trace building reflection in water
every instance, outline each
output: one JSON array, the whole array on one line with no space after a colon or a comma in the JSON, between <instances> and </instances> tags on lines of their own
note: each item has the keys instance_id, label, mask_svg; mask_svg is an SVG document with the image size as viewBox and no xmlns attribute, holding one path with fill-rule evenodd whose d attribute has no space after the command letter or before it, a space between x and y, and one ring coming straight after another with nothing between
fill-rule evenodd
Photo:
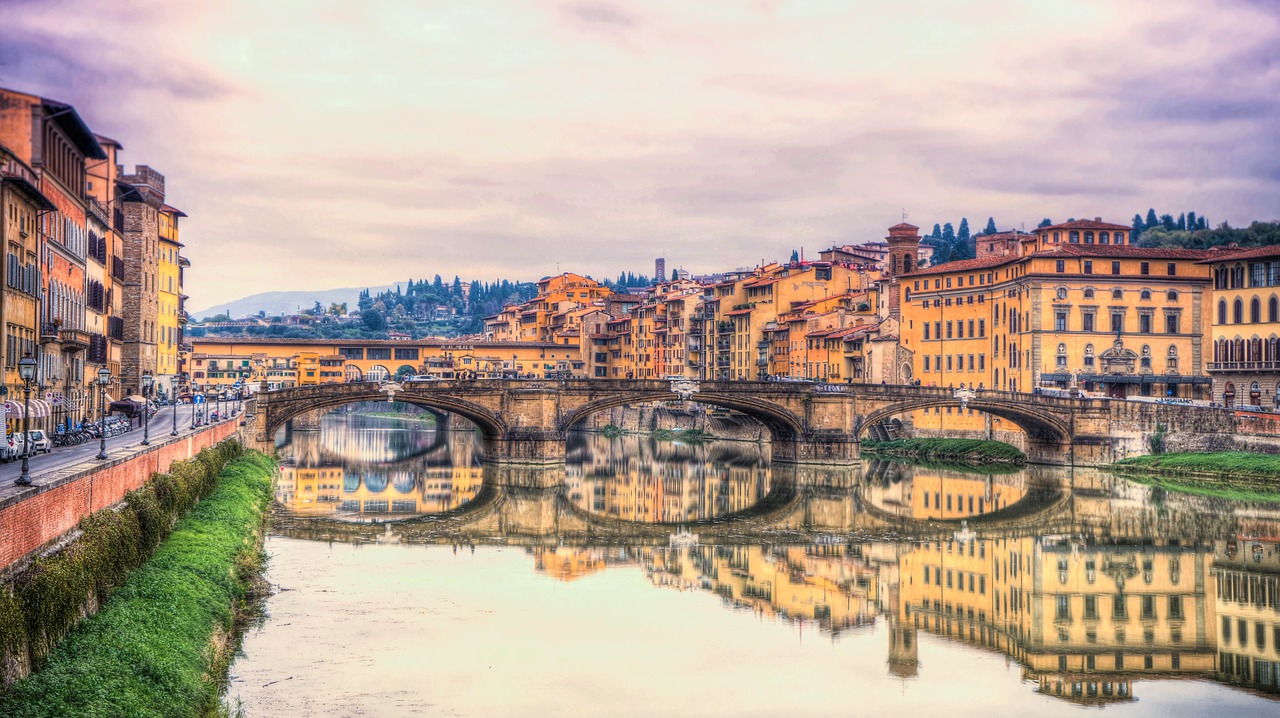
<instances>
[{"instance_id":1,"label":"building reflection in water","mask_svg":"<svg viewBox=\"0 0 1280 718\"><path fill-rule=\"evenodd\" d=\"M1002 533L957 532L948 538L914 542L874 541L852 536L823 536L808 546L750 539L749 532L733 540L660 546L625 540L609 546L574 546L556 541L527 548L538 574L573 582L616 567L642 571L656 588L715 594L726 607L818 629L832 636L870 640L869 626L882 624L888 674L906 679L918 676L920 637L1003 654L1021 665L1023 679L1048 698L1096 708L1136 700L1142 680L1210 679L1273 696L1280 682L1280 508L1171 495L1094 472L1045 470L984 474L868 461L863 468L860 490L867 503L893 516L928 520L969 518L1017 507L1047 480L1067 487L1070 526L1055 534L1033 524ZM434 432L389 421L330 416L320 432L295 433L286 444L278 500L298 515L400 515L454 509L476 496L483 476L476 435L469 431ZM685 445L629 436L616 439L585 433L571 437L563 496L579 508L605 518L652 523L697 521L748 509L768 494L770 483L768 446L731 442Z\"/></svg>"},{"instance_id":2,"label":"building reflection in water","mask_svg":"<svg viewBox=\"0 0 1280 718\"><path fill-rule=\"evenodd\" d=\"M288 431L277 445L282 464L276 483L276 500L283 508L299 516L363 519L398 518L452 510L473 499L481 488L483 470L477 434L465 424L455 420L448 430L438 431L429 424L378 417L334 413L323 418L319 431Z\"/></svg>"},{"instance_id":3,"label":"building reflection in water","mask_svg":"<svg viewBox=\"0 0 1280 718\"><path fill-rule=\"evenodd\" d=\"M678 523L710 519L747 509L759 503L770 488L769 449L767 444L725 441L687 444L632 435L609 438L600 434L580 432L570 435L566 468L566 497L580 509L605 517L649 523Z\"/></svg>"}]
</instances>

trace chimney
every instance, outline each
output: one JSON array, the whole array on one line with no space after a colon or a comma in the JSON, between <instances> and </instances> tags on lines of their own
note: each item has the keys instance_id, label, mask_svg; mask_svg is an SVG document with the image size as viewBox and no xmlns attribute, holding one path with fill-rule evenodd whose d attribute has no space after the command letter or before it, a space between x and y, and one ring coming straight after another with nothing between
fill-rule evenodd
<instances>
[{"instance_id":1,"label":"chimney","mask_svg":"<svg viewBox=\"0 0 1280 718\"><path fill-rule=\"evenodd\" d=\"M1097 222L1101 223L1102 222L1102 218L1100 216L1094 218L1094 221Z\"/></svg>"}]
</instances>

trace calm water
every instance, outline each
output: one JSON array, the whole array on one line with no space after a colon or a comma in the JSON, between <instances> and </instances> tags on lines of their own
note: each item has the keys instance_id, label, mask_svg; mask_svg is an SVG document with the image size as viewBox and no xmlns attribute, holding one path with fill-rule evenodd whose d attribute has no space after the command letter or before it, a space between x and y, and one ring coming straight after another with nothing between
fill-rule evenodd
<instances>
[{"instance_id":1,"label":"calm water","mask_svg":"<svg viewBox=\"0 0 1280 718\"><path fill-rule=\"evenodd\" d=\"M514 475L484 465L473 434L387 420L332 416L319 432L295 432L281 441L280 517L267 544L274 593L232 669L227 701L248 716L582 715L808 716L845 715L1055 715L1102 709L1110 715L1280 715L1274 687L1280 672L1280 507L1165 494L1089 471L1047 469L989 474L875 462L853 469L810 470L770 464L768 447L731 441L694 445L583 434L571 438L567 466L544 473L558 489L505 488Z\"/></svg>"}]
</instances>

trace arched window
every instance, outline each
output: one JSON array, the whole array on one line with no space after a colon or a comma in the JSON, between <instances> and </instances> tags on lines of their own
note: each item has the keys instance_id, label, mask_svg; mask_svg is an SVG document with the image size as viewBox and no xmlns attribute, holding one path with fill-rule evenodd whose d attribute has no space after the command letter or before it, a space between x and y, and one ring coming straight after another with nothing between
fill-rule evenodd
<instances>
[{"instance_id":1,"label":"arched window","mask_svg":"<svg viewBox=\"0 0 1280 718\"><path fill-rule=\"evenodd\" d=\"M1060 237L1061 233L1059 231L1055 231L1053 234L1053 239L1054 243L1059 243L1060 241Z\"/></svg>"},{"instance_id":2,"label":"arched window","mask_svg":"<svg viewBox=\"0 0 1280 718\"><path fill-rule=\"evenodd\" d=\"M1143 289L1140 294L1140 300L1151 300L1151 291Z\"/></svg>"},{"instance_id":3,"label":"arched window","mask_svg":"<svg viewBox=\"0 0 1280 718\"><path fill-rule=\"evenodd\" d=\"M1084 244L1094 244L1094 233L1091 231L1086 231L1084 234Z\"/></svg>"},{"instance_id":4,"label":"arched window","mask_svg":"<svg viewBox=\"0 0 1280 718\"><path fill-rule=\"evenodd\" d=\"M1234 405L1235 391L1235 387L1233 382L1226 382L1224 389L1223 400L1226 407L1230 408Z\"/></svg>"},{"instance_id":5,"label":"arched window","mask_svg":"<svg viewBox=\"0 0 1280 718\"><path fill-rule=\"evenodd\" d=\"M1099 233L1099 243L1105 245L1110 243L1110 237L1109 232L1104 231Z\"/></svg>"},{"instance_id":6,"label":"arched window","mask_svg":"<svg viewBox=\"0 0 1280 718\"><path fill-rule=\"evenodd\" d=\"M1125 244L1125 232L1116 232L1114 235L1115 244Z\"/></svg>"},{"instance_id":7,"label":"arched window","mask_svg":"<svg viewBox=\"0 0 1280 718\"><path fill-rule=\"evenodd\" d=\"M1174 290L1169 290L1166 295L1167 301L1172 302L1176 302L1178 298L1178 293Z\"/></svg>"},{"instance_id":8,"label":"arched window","mask_svg":"<svg viewBox=\"0 0 1280 718\"><path fill-rule=\"evenodd\" d=\"M1178 367L1178 357L1177 346L1171 345L1168 350L1167 359L1167 368L1171 371L1176 371Z\"/></svg>"},{"instance_id":9,"label":"arched window","mask_svg":"<svg viewBox=\"0 0 1280 718\"><path fill-rule=\"evenodd\" d=\"M1237 298L1233 304L1233 322L1237 324L1243 323L1243 303L1241 299Z\"/></svg>"},{"instance_id":10,"label":"arched window","mask_svg":"<svg viewBox=\"0 0 1280 718\"><path fill-rule=\"evenodd\" d=\"M1083 297L1086 299L1094 299L1094 290L1091 288L1086 288L1083 292Z\"/></svg>"},{"instance_id":11,"label":"arched window","mask_svg":"<svg viewBox=\"0 0 1280 718\"><path fill-rule=\"evenodd\" d=\"M1268 302L1268 322L1274 323L1280 320L1280 302L1275 295L1272 295Z\"/></svg>"},{"instance_id":12,"label":"arched window","mask_svg":"<svg viewBox=\"0 0 1280 718\"><path fill-rule=\"evenodd\" d=\"M1059 287L1056 291L1056 295L1057 299L1061 300L1065 300L1067 298L1068 290L1064 287Z\"/></svg>"},{"instance_id":13,"label":"arched window","mask_svg":"<svg viewBox=\"0 0 1280 718\"><path fill-rule=\"evenodd\" d=\"M1092 344L1086 344L1084 351L1084 366L1089 367L1095 366L1095 351Z\"/></svg>"},{"instance_id":14,"label":"arched window","mask_svg":"<svg viewBox=\"0 0 1280 718\"><path fill-rule=\"evenodd\" d=\"M1218 324L1223 325L1227 324L1228 313L1226 299L1222 299L1219 303L1218 308Z\"/></svg>"},{"instance_id":15,"label":"arched window","mask_svg":"<svg viewBox=\"0 0 1280 718\"><path fill-rule=\"evenodd\" d=\"M1277 339L1274 335L1266 341L1266 355L1263 360L1270 361L1275 361L1280 360L1280 339Z\"/></svg>"},{"instance_id":16,"label":"arched window","mask_svg":"<svg viewBox=\"0 0 1280 718\"><path fill-rule=\"evenodd\" d=\"M1112 298L1118 300L1123 299L1123 291L1118 288L1112 290Z\"/></svg>"},{"instance_id":17,"label":"arched window","mask_svg":"<svg viewBox=\"0 0 1280 718\"><path fill-rule=\"evenodd\" d=\"M1069 232L1069 243L1079 243L1080 239L1080 233L1074 230Z\"/></svg>"},{"instance_id":18,"label":"arched window","mask_svg":"<svg viewBox=\"0 0 1280 718\"><path fill-rule=\"evenodd\" d=\"M1245 345L1243 339L1236 338L1232 343L1232 354L1231 361L1246 361L1245 354Z\"/></svg>"},{"instance_id":19,"label":"arched window","mask_svg":"<svg viewBox=\"0 0 1280 718\"><path fill-rule=\"evenodd\" d=\"M1255 337L1249 340L1248 345L1249 356L1247 361L1262 361L1262 343L1260 338Z\"/></svg>"},{"instance_id":20,"label":"arched window","mask_svg":"<svg viewBox=\"0 0 1280 718\"><path fill-rule=\"evenodd\" d=\"M908 254L903 256L904 273L910 273L913 271L912 266L912 257Z\"/></svg>"},{"instance_id":21,"label":"arched window","mask_svg":"<svg viewBox=\"0 0 1280 718\"><path fill-rule=\"evenodd\" d=\"M1250 303L1250 323L1261 323L1261 304L1258 298L1254 297Z\"/></svg>"}]
</instances>

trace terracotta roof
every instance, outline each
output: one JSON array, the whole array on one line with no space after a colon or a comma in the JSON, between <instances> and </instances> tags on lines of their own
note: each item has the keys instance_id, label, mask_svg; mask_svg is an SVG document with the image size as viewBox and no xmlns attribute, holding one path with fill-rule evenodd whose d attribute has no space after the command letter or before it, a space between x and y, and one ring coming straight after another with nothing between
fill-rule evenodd
<instances>
[{"instance_id":1,"label":"terracotta roof","mask_svg":"<svg viewBox=\"0 0 1280 718\"><path fill-rule=\"evenodd\" d=\"M1000 266L1018 261L1021 257L1011 256L994 256L967 260L955 261L933 267L928 267L922 270L902 275L902 279L928 275L942 274L989 268Z\"/></svg>"},{"instance_id":2,"label":"terracotta roof","mask_svg":"<svg viewBox=\"0 0 1280 718\"><path fill-rule=\"evenodd\" d=\"M744 308L746 309L741 309L729 311L724 314L726 316L739 316L751 313L754 310L751 308Z\"/></svg>"},{"instance_id":3,"label":"terracotta roof","mask_svg":"<svg viewBox=\"0 0 1280 718\"><path fill-rule=\"evenodd\" d=\"M1102 222L1097 220L1077 220L1035 229L1036 233L1045 232L1055 230L1096 230L1119 231L1132 231L1131 227L1124 225L1120 225Z\"/></svg>"},{"instance_id":4,"label":"terracotta roof","mask_svg":"<svg viewBox=\"0 0 1280 718\"><path fill-rule=\"evenodd\" d=\"M1252 248L1237 248L1219 247L1208 250L1207 258L1197 263L1204 264L1232 260L1280 257L1280 245L1270 245Z\"/></svg>"},{"instance_id":5,"label":"terracotta roof","mask_svg":"<svg viewBox=\"0 0 1280 718\"><path fill-rule=\"evenodd\" d=\"M1203 250L1172 248L1150 248L1127 245L1106 245L1069 243L1055 245L1034 255L1039 256L1067 255L1085 257L1176 259L1203 259L1211 255L1209 250Z\"/></svg>"},{"instance_id":6,"label":"terracotta roof","mask_svg":"<svg viewBox=\"0 0 1280 718\"><path fill-rule=\"evenodd\" d=\"M893 226L889 228L890 231L897 230L908 230L912 231L919 230L919 227L910 224L905 222L903 222Z\"/></svg>"}]
</instances>

